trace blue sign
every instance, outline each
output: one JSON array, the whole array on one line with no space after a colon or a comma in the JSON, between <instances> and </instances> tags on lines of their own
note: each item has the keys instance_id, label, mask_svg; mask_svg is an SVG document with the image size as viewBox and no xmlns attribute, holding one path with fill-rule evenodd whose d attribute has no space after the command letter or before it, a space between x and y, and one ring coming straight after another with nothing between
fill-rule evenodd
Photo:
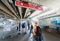
<instances>
[{"instance_id":1,"label":"blue sign","mask_svg":"<svg viewBox=\"0 0 60 41\"><path fill-rule=\"evenodd\" d=\"M52 20L51 23L56 25L60 25L60 20Z\"/></svg>"}]
</instances>

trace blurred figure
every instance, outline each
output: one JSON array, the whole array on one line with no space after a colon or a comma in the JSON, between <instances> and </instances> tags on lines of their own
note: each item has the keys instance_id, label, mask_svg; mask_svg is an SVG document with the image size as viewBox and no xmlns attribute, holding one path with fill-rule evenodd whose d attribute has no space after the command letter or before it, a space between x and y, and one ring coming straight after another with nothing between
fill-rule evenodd
<instances>
[{"instance_id":1,"label":"blurred figure","mask_svg":"<svg viewBox=\"0 0 60 41\"><path fill-rule=\"evenodd\" d=\"M30 35L33 31L33 26L34 25L30 24Z\"/></svg>"},{"instance_id":2,"label":"blurred figure","mask_svg":"<svg viewBox=\"0 0 60 41\"><path fill-rule=\"evenodd\" d=\"M59 35L60 31L59 33L59 27L56 27L56 30Z\"/></svg>"},{"instance_id":3,"label":"blurred figure","mask_svg":"<svg viewBox=\"0 0 60 41\"><path fill-rule=\"evenodd\" d=\"M27 21L28 25L28 30L30 30L30 25L29 21Z\"/></svg>"},{"instance_id":4,"label":"blurred figure","mask_svg":"<svg viewBox=\"0 0 60 41\"><path fill-rule=\"evenodd\" d=\"M25 27L25 23L22 23L22 33L24 33Z\"/></svg>"},{"instance_id":5,"label":"blurred figure","mask_svg":"<svg viewBox=\"0 0 60 41\"><path fill-rule=\"evenodd\" d=\"M41 29L37 24L37 22L35 22L35 24L33 28L33 34L32 35L33 41L41 41L41 36L42 32Z\"/></svg>"}]
</instances>

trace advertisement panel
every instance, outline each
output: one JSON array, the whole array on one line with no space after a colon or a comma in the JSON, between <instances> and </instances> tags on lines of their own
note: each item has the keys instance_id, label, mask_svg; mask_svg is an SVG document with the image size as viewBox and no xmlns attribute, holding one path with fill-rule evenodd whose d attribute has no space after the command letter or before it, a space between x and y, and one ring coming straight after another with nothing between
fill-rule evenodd
<instances>
[{"instance_id":1,"label":"advertisement panel","mask_svg":"<svg viewBox=\"0 0 60 41\"><path fill-rule=\"evenodd\" d=\"M20 7L30 8L36 10L43 10L42 6L32 5L34 4L23 2L25 1L18 1L16 0L15 3L16 6L22 6Z\"/></svg>"}]
</instances>

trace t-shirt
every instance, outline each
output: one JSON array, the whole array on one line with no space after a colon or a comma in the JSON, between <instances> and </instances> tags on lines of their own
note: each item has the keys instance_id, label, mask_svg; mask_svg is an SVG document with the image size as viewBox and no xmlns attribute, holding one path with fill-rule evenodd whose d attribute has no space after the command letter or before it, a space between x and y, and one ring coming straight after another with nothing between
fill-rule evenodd
<instances>
[{"instance_id":1,"label":"t-shirt","mask_svg":"<svg viewBox=\"0 0 60 41\"><path fill-rule=\"evenodd\" d=\"M25 23L22 23L22 28L25 28Z\"/></svg>"}]
</instances>

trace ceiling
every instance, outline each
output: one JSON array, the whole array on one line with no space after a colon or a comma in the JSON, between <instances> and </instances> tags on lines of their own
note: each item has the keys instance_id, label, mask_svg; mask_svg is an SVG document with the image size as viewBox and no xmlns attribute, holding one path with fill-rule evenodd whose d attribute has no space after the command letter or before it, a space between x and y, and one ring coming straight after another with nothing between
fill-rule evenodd
<instances>
[{"instance_id":1,"label":"ceiling","mask_svg":"<svg viewBox=\"0 0 60 41\"><path fill-rule=\"evenodd\" d=\"M17 6L15 5L15 0L0 0L0 13L3 14L6 16L10 18L15 18L15 19L26 19L26 18L31 17L31 18L41 14L40 15L46 12L51 11L51 10L59 9L60 8L60 0L33 0L33 1L32 0L28 0L26 1L26 0L19 0L19 1L22 1L26 3L34 3L35 4L43 7L43 11L34 10L35 9L25 8L20 6ZM37 12L36 14L35 12ZM33 16L31 17L31 16Z\"/></svg>"},{"instance_id":2,"label":"ceiling","mask_svg":"<svg viewBox=\"0 0 60 41\"><path fill-rule=\"evenodd\" d=\"M26 18L32 14L35 10L29 9L30 8L25 8L20 6L16 6L15 4L15 0L0 0L0 12L3 12L0 14L4 14L3 13L7 16L11 16L11 18L19 19ZM31 12L30 13L30 14L27 13Z\"/></svg>"},{"instance_id":3,"label":"ceiling","mask_svg":"<svg viewBox=\"0 0 60 41\"><path fill-rule=\"evenodd\" d=\"M47 7L47 10L41 12L40 11L36 11L34 12L35 14L33 14L31 16L28 17L33 19L34 18L34 19L37 19L38 18L38 19L45 19L45 18L55 17L55 16L60 16L60 0L40 0L40 4ZM37 12L35 13L35 12ZM37 14L36 14L37 13Z\"/></svg>"}]
</instances>

